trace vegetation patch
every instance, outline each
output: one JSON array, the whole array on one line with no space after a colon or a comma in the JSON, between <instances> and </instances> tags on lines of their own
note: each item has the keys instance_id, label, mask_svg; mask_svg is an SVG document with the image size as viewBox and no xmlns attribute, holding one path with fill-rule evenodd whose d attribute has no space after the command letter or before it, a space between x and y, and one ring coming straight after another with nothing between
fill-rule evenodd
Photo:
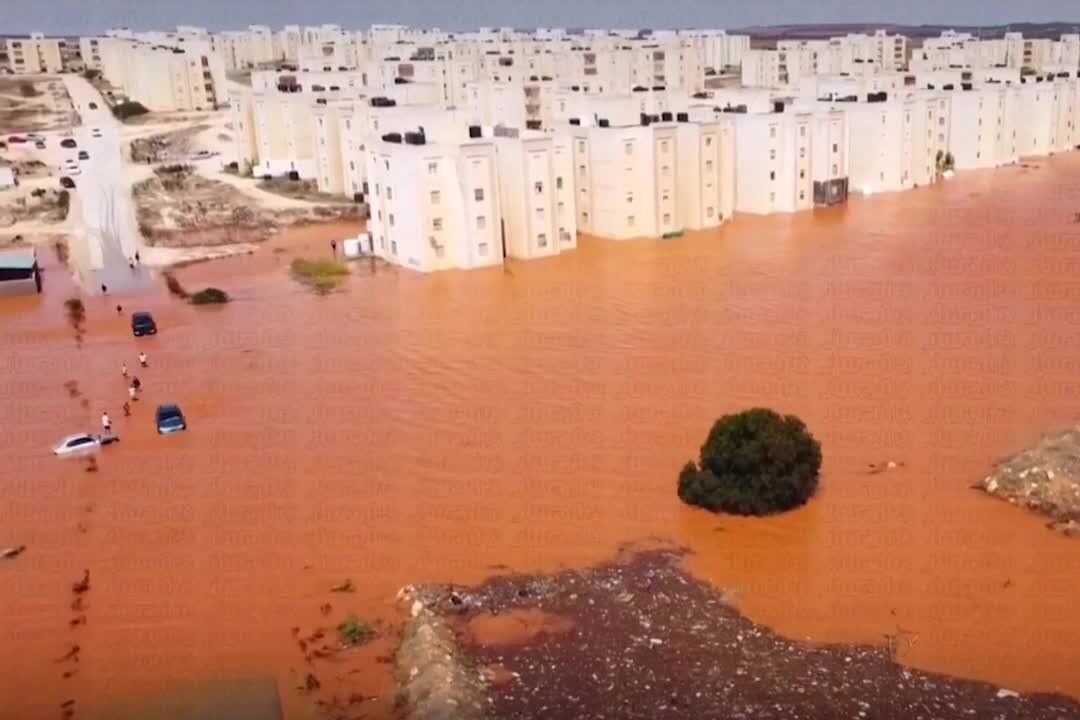
<instances>
[{"instance_id":1,"label":"vegetation patch","mask_svg":"<svg viewBox=\"0 0 1080 720\"><path fill-rule=\"evenodd\" d=\"M678 495L684 502L714 511L745 515L767 515L792 509L805 503L815 493L822 458L820 446L800 419L792 415L782 416L770 409L756 408L723 417L714 424L701 449L699 463L688 462L681 471L678 481Z\"/></svg>"},{"instance_id":2,"label":"vegetation patch","mask_svg":"<svg viewBox=\"0 0 1080 720\"><path fill-rule=\"evenodd\" d=\"M303 258L298 258L293 260L290 266L291 273L295 279L321 294L329 293L342 283L349 272L344 262L328 258L311 259Z\"/></svg>"},{"instance_id":3,"label":"vegetation patch","mask_svg":"<svg viewBox=\"0 0 1080 720\"><path fill-rule=\"evenodd\" d=\"M217 288L209 287L192 294L190 298L191 303L196 305L219 304L224 304L230 301L229 295L224 291Z\"/></svg>"},{"instance_id":4,"label":"vegetation patch","mask_svg":"<svg viewBox=\"0 0 1080 720\"><path fill-rule=\"evenodd\" d=\"M363 645L375 638L376 632L370 623L354 615L350 615L337 626L337 631L339 639L343 645L351 647Z\"/></svg>"},{"instance_id":5,"label":"vegetation patch","mask_svg":"<svg viewBox=\"0 0 1080 720\"><path fill-rule=\"evenodd\" d=\"M137 101L127 100L118 103L112 107L112 112L116 118L122 121L127 121L128 119L147 114L149 111L146 107Z\"/></svg>"}]
</instances>

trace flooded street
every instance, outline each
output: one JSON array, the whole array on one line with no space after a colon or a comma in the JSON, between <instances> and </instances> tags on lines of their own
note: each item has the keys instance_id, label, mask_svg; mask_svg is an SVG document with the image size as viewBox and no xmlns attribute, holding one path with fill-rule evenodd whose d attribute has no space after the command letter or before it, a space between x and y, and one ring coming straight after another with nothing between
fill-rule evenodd
<instances>
[{"instance_id":1,"label":"flooded street","mask_svg":"<svg viewBox=\"0 0 1080 720\"><path fill-rule=\"evenodd\" d=\"M342 292L318 298L287 277L288 261L305 242L324 255L343 228L300 228L273 250L184 269L177 274L189 289L218 286L236 298L228 307L189 307L160 288L134 296L87 297L86 340L78 350L62 308L70 283L50 257L43 296L1 300L0 323L5 401L0 406L0 546L26 544L23 556L0 562L0 715L9 718L55 717L60 701L78 697L80 719L116 698L218 673L275 675L289 720L309 717L312 698L294 690L306 670L289 628L336 624L346 612L393 621L395 591L408 582L477 582L504 566L526 572L602 562L623 542L660 538L689 547L688 570L734 593L748 617L796 640L880 642L899 627L913 635L899 657L911 666L1027 689L1080 694L1079 543L1047 530L1040 518L969 489L997 460L1080 415L1080 223L1080 157L1074 154L1015 168L967 173L937 187L852 201L847 207L791 216L740 217L717 232L623 243L584 239L575 253L495 270L425 276L360 262ZM674 493L678 471L696 452L714 418L756 404L798 414L822 444L822 487L808 507L769 520L715 516L683 506ZM107 408L122 441L100 452L98 473L50 456L49 446L67 433L94 429ZM355 651L358 671L341 683L372 695L389 687L386 642ZM125 419L121 361L134 368L140 347L149 355L142 399ZM191 428L173 436L157 436L152 411L159 402L179 402ZM71 586L88 568L92 576L83 625L72 629ZM135 340L128 325L130 310L151 310L162 332ZM871 476L868 463L901 460L905 467ZM57 663L74 642L81 646L78 664ZM349 578L355 593L328 592Z\"/></svg>"}]
</instances>

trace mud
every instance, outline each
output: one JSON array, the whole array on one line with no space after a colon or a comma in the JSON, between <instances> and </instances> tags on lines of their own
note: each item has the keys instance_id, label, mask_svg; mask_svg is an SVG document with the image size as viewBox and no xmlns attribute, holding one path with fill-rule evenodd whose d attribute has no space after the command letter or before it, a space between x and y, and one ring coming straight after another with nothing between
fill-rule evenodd
<instances>
[{"instance_id":1,"label":"mud","mask_svg":"<svg viewBox=\"0 0 1080 720\"><path fill-rule=\"evenodd\" d=\"M479 637L470 631L457 634L466 663L496 667L513 679L485 690L491 701L483 717L528 720L544 718L616 719L703 718L865 718L914 719L949 718L1048 720L1080 717L1080 703L1060 695L1018 693L1007 688L907 669L896 658L921 638L899 627L876 645L815 645L790 641L748 620L716 589L681 570L678 552L651 550L594 568L542 576L506 575L457 593L467 599L459 605L448 601L450 588L426 589L425 595L442 597L434 609L454 623L473 626L482 619L538 613L568 619L558 630L522 638L512 623L506 627L509 637Z\"/></svg>"}]
</instances>

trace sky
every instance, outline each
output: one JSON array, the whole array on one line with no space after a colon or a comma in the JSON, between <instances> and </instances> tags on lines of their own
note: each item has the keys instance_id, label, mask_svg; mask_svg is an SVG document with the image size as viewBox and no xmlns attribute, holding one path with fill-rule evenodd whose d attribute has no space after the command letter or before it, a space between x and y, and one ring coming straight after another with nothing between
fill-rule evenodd
<instances>
[{"instance_id":1,"label":"sky","mask_svg":"<svg viewBox=\"0 0 1080 720\"><path fill-rule=\"evenodd\" d=\"M332 22L347 28L362 28L374 23L396 23L448 29L466 29L484 26L661 28L684 27L736 28L749 25L848 22L883 22L907 24L992 25L1026 21L1080 21L1080 0L815 0L811 2L790 0L55 0L17 3L12 0L2 0L1 5L11 4L1 15L0 34L40 31L50 34L92 34L117 25L138 29L168 29L182 23L216 29L240 29L254 23L279 27L286 24L313 25Z\"/></svg>"}]
</instances>

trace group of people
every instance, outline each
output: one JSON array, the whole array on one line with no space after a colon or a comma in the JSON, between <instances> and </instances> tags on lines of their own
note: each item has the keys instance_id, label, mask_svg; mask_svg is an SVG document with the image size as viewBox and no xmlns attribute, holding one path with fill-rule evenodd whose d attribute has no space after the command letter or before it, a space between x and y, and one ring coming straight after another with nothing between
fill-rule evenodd
<instances>
[{"instance_id":1,"label":"group of people","mask_svg":"<svg viewBox=\"0 0 1080 720\"><path fill-rule=\"evenodd\" d=\"M130 416L131 412L131 402L137 401L142 388L142 384L138 377L133 375L128 386L128 400L125 401L122 407L125 416ZM111 419L107 411L103 411L101 418L101 423L104 432L111 432ZM138 357L140 367L144 368L148 368L148 359L145 352L140 351ZM121 362L121 375L126 381L129 375L129 371L126 363Z\"/></svg>"}]
</instances>

